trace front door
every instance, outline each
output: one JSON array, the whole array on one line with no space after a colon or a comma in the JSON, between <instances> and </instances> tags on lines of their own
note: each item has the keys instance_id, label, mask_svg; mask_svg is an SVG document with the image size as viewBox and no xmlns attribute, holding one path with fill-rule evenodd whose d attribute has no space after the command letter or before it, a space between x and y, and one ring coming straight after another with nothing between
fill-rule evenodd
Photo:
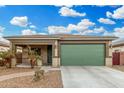
<instances>
[{"instance_id":1,"label":"front door","mask_svg":"<svg viewBox=\"0 0 124 93\"><path fill-rule=\"evenodd\" d=\"M47 57L48 65L52 65L52 45L48 45L47 50Z\"/></svg>"}]
</instances>

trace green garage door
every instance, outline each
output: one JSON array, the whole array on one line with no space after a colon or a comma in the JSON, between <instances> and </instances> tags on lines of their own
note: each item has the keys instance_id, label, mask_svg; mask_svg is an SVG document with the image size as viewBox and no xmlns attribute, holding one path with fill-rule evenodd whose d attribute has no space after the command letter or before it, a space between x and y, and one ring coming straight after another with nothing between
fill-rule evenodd
<instances>
[{"instance_id":1,"label":"green garage door","mask_svg":"<svg viewBox=\"0 0 124 93\"><path fill-rule=\"evenodd\" d=\"M62 45L61 46L61 65L66 66L78 66L82 65L87 66L103 66L105 61L105 49L104 44L80 44L76 45L78 44L73 45L75 44L69 45L64 45L66 44Z\"/></svg>"}]
</instances>

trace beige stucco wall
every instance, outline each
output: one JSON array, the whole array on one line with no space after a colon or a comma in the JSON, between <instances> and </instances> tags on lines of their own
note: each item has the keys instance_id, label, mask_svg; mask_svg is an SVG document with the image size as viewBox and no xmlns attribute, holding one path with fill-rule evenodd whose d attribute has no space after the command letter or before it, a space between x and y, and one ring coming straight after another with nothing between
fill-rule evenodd
<instances>
[{"instance_id":1,"label":"beige stucco wall","mask_svg":"<svg viewBox=\"0 0 124 93\"><path fill-rule=\"evenodd\" d=\"M41 56L43 65L46 65L47 63L47 46L41 46Z\"/></svg>"},{"instance_id":2,"label":"beige stucco wall","mask_svg":"<svg viewBox=\"0 0 124 93\"><path fill-rule=\"evenodd\" d=\"M108 66L112 66L112 49L113 51L112 47L108 47L108 51L106 52L108 52L108 56L106 56L105 61L105 65ZM111 44L111 41L109 41L108 46Z\"/></svg>"},{"instance_id":3,"label":"beige stucco wall","mask_svg":"<svg viewBox=\"0 0 124 93\"><path fill-rule=\"evenodd\" d=\"M56 40L54 44L53 53L54 51L52 61L52 67L60 67L60 60L58 50L59 52L59 44L57 40Z\"/></svg>"},{"instance_id":4,"label":"beige stucco wall","mask_svg":"<svg viewBox=\"0 0 124 93\"><path fill-rule=\"evenodd\" d=\"M112 51L115 52L117 50L120 52L124 52L124 46L120 46L116 47L113 47Z\"/></svg>"},{"instance_id":5,"label":"beige stucco wall","mask_svg":"<svg viewBox=\"0 0 124 93\"><path fill-rule=\"evenodd\" d=\"M52 58L52 67L60 67L60 58Z\"/></svg>"},{"instance_id":6,"label":"beige stucco wall","mask_svg":"<svg viewBox=\"0 0 124 93\"><path fill-rule=\"evenodd\" d=\"M112 58L105 58L105 65L108 66L112 66Z\"/></svg>"},{"instance_id":7,"label":"beige stucco wall","mask_svg":"<svg viewBox=\"0 0 124 93\"><path fill-rule=\"evenodd\" d=\"M30 64L30 62L28 56L28 48L23 48L22 53L22 63L29 64Z\"/></svg>"}]
</instances>

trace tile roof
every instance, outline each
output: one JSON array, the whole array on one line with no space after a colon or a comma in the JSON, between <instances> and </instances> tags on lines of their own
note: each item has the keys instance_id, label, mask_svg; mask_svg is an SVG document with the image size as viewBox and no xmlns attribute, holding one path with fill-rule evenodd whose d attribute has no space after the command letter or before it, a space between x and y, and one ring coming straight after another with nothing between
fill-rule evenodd
<instances>
[{"instance_id":1,"label":"tile roof","mask_svg":"<svg viewBox=\"0 0 124 93\"><path fill-rule=\"evenodd\" d=\"M115 46L124 45L124 38L122 38L112 41L112 46Z\"/></svg>"}]
</instances>

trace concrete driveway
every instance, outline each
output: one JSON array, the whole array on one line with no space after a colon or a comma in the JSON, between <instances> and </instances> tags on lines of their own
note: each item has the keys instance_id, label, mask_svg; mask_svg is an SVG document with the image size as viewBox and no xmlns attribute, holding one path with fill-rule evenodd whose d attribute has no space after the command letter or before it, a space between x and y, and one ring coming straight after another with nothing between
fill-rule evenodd
<instances>
[{"instance_id":1,"label":"concrete driveway","mask_svg":"<svg viewBox=\"0 0 124 93\"><path fill-rule=\"evenodd\" d=\"M120 88L124 88L124 72L123 72L116 70L103 66L64 66L62 67L61 68L62 76L63 86L66 88L115 88L119 87Z\"/></svg>"}]
</instances>

